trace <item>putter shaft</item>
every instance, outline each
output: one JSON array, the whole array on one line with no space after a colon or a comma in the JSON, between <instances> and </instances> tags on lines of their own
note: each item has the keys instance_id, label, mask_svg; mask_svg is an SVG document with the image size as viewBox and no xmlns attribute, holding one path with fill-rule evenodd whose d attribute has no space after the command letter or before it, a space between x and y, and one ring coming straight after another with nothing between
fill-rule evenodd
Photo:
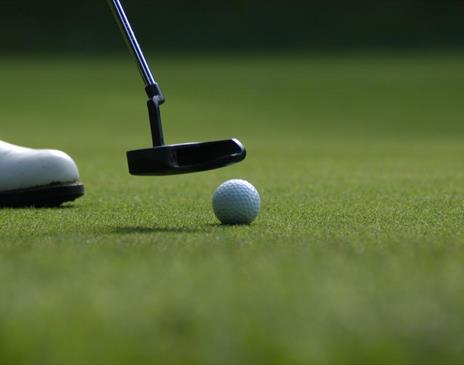
<instances>
[{"instance_id":1,"label":"putter shaft","mask_svg":"<svg viewBox=\"0 0 464 365\"><path fill-rule=\"evenodd\" d=\"M159 90L159 86L155 80L144 55L138 42L134 32L127 17L120 1L118 0L108 0L109 4L113 11L116 20L122 32L128 46L136 61L141 75L147 88L154 87Z\"/></svg>"},{"instance_id":2,"label":"putter shaft","mask_svg":"<svg viewBox=\"0 0 464 365\"><path fill-rule=\"evenodd\" d=\"M141 75L145 84L145 90L149 98L147 105L149 110L152 141L154 146L160 146L164 145L164 140L159 107L165 100L164 96L150 69L132 28L123 8L120 0L108 0L109 5L113 11L116 21L120 28L126 42L137 63Z\"/></svg>"}]
</instances>

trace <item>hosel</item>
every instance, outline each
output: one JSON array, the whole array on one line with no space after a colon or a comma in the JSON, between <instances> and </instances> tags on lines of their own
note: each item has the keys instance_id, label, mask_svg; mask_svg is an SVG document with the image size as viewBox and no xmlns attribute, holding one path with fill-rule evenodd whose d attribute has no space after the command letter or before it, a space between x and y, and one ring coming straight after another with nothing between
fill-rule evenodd
<instances>
[{"instance_id":1,"label":"hosel","mask_svg":"<svg viewBox=\"0 0 464 365\"><path fill-rule=\"evenodd\" d=\"M147 102L152 139L153 146L155 147L164 145L164 139L161 118L160 110L159 106L165 102L164 96L158 84L154 83L155 84L148 85L145 90L149 99Z\"/></svg>"},{"instance_id":2,"label":"hosel","mask_svg":"<svg viewBox=\"0 0 464 365\"><path fill-rule=\"evenodd\" d=\"M165 98L158 84L152 84L147 86L146 86L145 90L147 95L149 98L149 99L156 98L159 106L165 102Z\"/></svg>"}]
</instances>

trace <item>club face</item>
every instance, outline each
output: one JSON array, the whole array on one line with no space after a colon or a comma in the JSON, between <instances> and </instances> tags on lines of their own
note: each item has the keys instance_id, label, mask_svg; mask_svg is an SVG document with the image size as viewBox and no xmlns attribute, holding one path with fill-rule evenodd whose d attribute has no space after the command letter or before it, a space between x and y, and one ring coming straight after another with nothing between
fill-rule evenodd
<instances>
[{"instance_id":1,"label":"club face","mask_svg":"<svg viewBox=\"0 0 464 365\"><path fill-rule=\"evenodd\" d=\"M235 139L217 141L168 145L132 151L127 152L129 171L132 175L156 176L157 175L171 175L189 173L209 170L218 168L242 161L246 156L246 151L241 142Z\"/></svg>"}]
</instances>

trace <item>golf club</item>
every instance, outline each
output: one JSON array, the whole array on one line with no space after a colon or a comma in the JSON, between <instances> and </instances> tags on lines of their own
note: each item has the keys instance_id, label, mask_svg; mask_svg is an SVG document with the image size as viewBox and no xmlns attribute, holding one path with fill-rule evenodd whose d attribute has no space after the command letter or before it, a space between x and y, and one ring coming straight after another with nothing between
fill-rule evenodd
<instances>
[{"instance_id":1,"label":"golf club","mask_svg":"<svg viewBox=\"0 0 464 365\"><path fill-rule=\"evenodd\" d=\"M223 140L206 142L198 142L168 145L164 143L160 110L160 106L165 100L164 96L149 67L120 1L116 0L108 0L125 39L137 63L141 75L145 84L145 90L149 99L147 103L149 114L153 147L131 151L127 152L129 171L132 175L169 175L196 172L214 169L242 161L246 156L246 151L241 142L236 139Z\"/></svg>"}]
</instances>

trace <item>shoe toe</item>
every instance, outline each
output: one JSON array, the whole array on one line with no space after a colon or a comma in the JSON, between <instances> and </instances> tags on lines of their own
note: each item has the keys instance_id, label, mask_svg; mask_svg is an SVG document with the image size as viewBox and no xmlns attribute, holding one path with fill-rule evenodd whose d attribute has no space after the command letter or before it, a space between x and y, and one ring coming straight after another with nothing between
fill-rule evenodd
<instances>
[{"instance_id":1,"label":"shoe toe","mask_svg":"<svg viewBox=\"0 0 464 365\"><path fill-rule=\"evenodd\" d=\"M79 174L77 166L71 157L62 151L54 150L42 150L37 152L36 160L35 164L33 159L29 162L36 165L36 168L40 170L39 172L45 184L74 182L79 180Z\"/></svg>"},{"instance_id":2,"label":"shoe toe","mask_svg":"<svg viewBox=\"0 0 464 365\"><path fill-rule=\"evenodd\" d=\"M20 149L11 151L0 159L0 191L4 191L24 189L53 184L71 183L79 181L79 174L77 166L70 156L61 151L55 150L45 150Z\"/></svg>"}]
</instances>

